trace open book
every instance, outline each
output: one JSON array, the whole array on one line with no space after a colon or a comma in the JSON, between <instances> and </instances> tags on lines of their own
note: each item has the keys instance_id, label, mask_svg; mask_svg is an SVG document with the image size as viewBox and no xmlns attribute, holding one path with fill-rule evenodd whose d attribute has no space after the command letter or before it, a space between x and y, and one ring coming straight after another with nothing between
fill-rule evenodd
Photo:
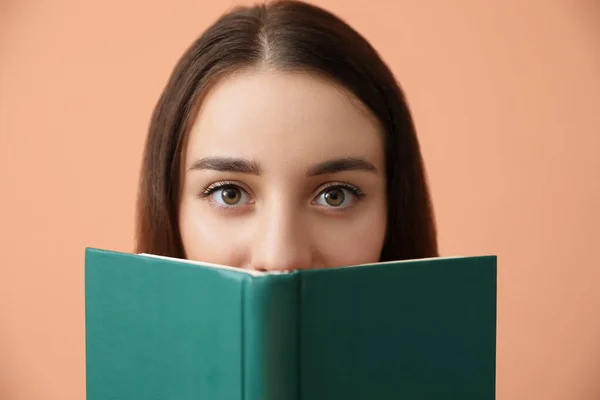
<instances>
[{"instance_id":1,"label":"open book","mask_svg":"<svg viewBox=\"0 0 600 400\"><path fill-rule=\"evenodd\" d=\"M495 399L496 323L496 256L436 258L379 263L339 268L301 270L275 273L253 271L144 254L138 255L86 248L85 276L87 400L152 399L273 400L444 399Z\"/></svg>"}]
</instances>

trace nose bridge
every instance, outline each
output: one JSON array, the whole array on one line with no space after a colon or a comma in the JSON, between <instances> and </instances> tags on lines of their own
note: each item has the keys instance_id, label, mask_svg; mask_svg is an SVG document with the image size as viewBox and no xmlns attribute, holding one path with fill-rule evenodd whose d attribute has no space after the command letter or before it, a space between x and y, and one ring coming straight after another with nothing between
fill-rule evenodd
<instances>
[{"instance_id":1,"label":"nose bridge","mask_svg":"<svg viewBox=\"0 0 600 400\"><path fill-rule=\"evenodd\" d=\"M283 202L278 202L262 210L257 222L259 226L252 257L252 268L260 270L281 270L302 269L310 266L311 258L311 251L305 225L298 210Z\"/></svg>"}]
</instances>

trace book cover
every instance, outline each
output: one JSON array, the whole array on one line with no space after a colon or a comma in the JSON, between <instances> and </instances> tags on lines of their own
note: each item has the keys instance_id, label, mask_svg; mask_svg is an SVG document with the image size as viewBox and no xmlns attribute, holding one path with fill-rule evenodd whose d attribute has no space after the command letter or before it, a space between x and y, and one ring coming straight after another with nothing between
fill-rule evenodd
<instances>
[{"instance_id":1,"label":"book cover","mask_svg":"<svg viewBox=\"0 0 600 400\"><path fill-rule=\"evenodd\" d=\"M88 400L149 399L287 400L430 399L494 399L496 363L496 256L420 259L336 268L264 273L149 255L138 255L86 248L85 279L86 303L86 371Z\"/></svg>"}]
</instances>

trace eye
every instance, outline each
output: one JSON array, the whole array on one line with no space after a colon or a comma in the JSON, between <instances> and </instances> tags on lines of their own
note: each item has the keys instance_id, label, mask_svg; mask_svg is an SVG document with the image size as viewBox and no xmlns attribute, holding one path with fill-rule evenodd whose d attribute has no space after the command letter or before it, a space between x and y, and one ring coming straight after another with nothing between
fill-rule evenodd
<instances>
[{"instance_id":1,"label":"eye","mask_svg":"<svg viewBox=\"0 0 600 400\"><path fill-rule=\"evenodd\" d=\"M365 195L357 188L351 185L334 184L327 187L326 189L322 190L314 201L314 204L334 208L346 208L354 204L359 199Z\"/></svg>"},{"instance_id":2,"label":"eye","mask_svg":"<svg viewBox=\"0 0 600 400\"><path fill-rule=\"evenodd\" d=\"M239 188L231 187L220 189L214 192L213 196L213 200L220 202L222 201L225 205L232 206L236 205L242 200L243 196L243 192Z\"/></svg>"},{"instance_id":3,"label":"eye","mask_svg":"<svg viewBox=\"0 0 600 400\"><path fill-rule=\"evenodd\" d=\"M201 197L208 197L212 201L223 207L233 207L243 205L249 203L249 195L245 190L235 184L222 182L220 183L216 183L205 189L201 195Z\"/></svg>"}]
</instances>

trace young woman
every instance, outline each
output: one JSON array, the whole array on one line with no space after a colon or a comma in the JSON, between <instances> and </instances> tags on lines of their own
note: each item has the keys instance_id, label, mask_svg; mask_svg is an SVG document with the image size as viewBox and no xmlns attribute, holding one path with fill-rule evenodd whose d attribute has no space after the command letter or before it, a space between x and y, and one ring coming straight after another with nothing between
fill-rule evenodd
<instances>
[{"instance_id":1,"label":"young woman","mask_svg":"<svg viewBox=\"0 0 600 400\"><path fill-rule=\"evenodd\" d=\"M410 112L392 73L367 41L339 18L320 8L297 1L278 1L266 5L238 8L220 18L186 51L174 70L155 109L148 134L141 173L137 221L137 251L259 270L282 270L339 266L402 259L438 256L434 218L420 149Z\"/></svg>"}]
</instances>

